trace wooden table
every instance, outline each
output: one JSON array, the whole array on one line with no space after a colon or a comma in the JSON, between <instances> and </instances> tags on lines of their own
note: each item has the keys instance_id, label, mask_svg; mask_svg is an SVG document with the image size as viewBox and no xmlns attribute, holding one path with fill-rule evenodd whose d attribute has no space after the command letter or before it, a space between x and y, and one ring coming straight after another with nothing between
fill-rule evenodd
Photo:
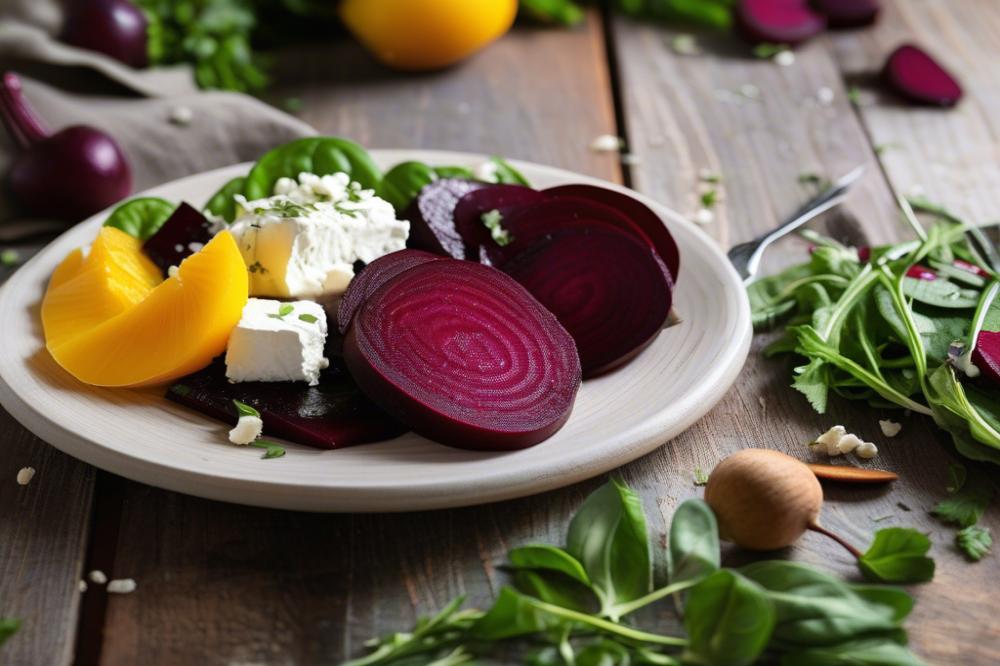
<instances>
[{"instance_id":1,"label":"wooden table","mask_svg":"<svg viewBox=\"0 0 1000 666\"><path fill-rule=\"evenodd\" d=\"M870 168L841 211L818 226L849 242L884 242L906 236L892 198L915 187L975 221L1000 216L1000 11L993 0L893 0L877 29L828 35L798 51L792 67L748 58L732 38L701 39L704 55L684 57L671 51L669 30L593 13L574 31L519 27L486 52L459 68L424 76L398 76L377 68L357 46L346 42L304 49L283 58L280 95L302 98L302 117L322 132L349 136L369 146L455 149L495 153L555 165L630 185L689 215L698 209L700 168L723 174L725 198L705 231L729 246L771 226L810 195L798 179L803 171L836 176L861 163ZM601 478L542 495L488 506L405 515L310 515L221 504L151 488L95 470L51 449L0 412L0 615L24 618L24 627L0 652L3 664L331 664L361 652L363 639L401 628L460 593L484 606L504 581L496 566L509 547L531 541L561 542L568 518ZM931 663L1000 664L1000 641L994 590L1000 574L1000 554L969 565L950 544L953 533L926 513L945 493L946 466L955 459L944 436L925 417L905 417L902 436L883 439L876 421L887 414L835 400L827 416L816 415L789 386L789 365L760 358L758 342L740 379L722 402L687 433L617 472L641 493L657 534L680 500L701 494L691 481L694 468L710 469L722 456L748 446L771 446L808 458L804 443L837 422L881 444L877 464L902 476L892 488L828 488L824 522L860 545L885 525L913 526L931 533L938 569L934 582L913 589L919 601L908 627L914 648ZM968 96L959 109L948 111L909 109L869 84L890 48L909 38L929 46L964 79ZM782 555L825 564L845 576L855 576L854 564L835 546L812 534ZM136 593L109 597L97 585L81 595L77 583L91 568L139 581ZM588 150L592 138L607 133L624 136L630 160ZM790 240L772 254L779 264L805 256L803 243ZM31 465L39 472L27 488L13 482L18 468ZM983 520L1000 538L1000 500ZM847 99L852 86L860 87L857 106Z\"/></svg>"}]
</instances>

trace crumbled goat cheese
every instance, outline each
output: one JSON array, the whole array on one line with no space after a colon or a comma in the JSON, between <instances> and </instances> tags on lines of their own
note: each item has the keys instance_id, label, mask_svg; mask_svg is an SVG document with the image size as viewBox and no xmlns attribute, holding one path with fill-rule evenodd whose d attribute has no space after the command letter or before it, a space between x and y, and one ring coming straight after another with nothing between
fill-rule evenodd
<instances>
[{"instance_id":1,"label":"crumbled goat cheese","mask_svg":"<svg viewBox=\"0 0 1000 666\"><path fill-rule=\"evenodd\" d=\"M107 583L107 577L103 571L99 570L92 570L88 575L89 580L94 583L100 585Z\"/></svg>"},{"instance_id":2,"label":"crumbled goat cheese","mask_svg":"<svg viewBox=\"0 0 1000 666\"><path fill-rule=\"evenodd\" d=\"M794 65L796 61L796 55L790 50L782 50L773 57L774 62L780 66L788 67Z\"/></svg>"},{"instance_id":3,"label":"crumbled goat cheese","mask_svg":"<svg viewBox=\"0 0 1000 666\"><path fill-rule=\"evenodd\" d=\"M740 94L749 99L760 99L760 89L756 85L747 83L740 86L739 91Z\"/></svg>"},{"instance_id":4,"label":"crumbled goat cheese","mask_svg":"<svg viewBox=\"0 0 1000 666\"><path fill-rule=\"evenodd\" d=\"M875 457L878 453L876 445L870 442L864 442L855 450L855 454L859 457L865 459L870 459Z\"/></svg>"},{"instance_id":5,"label":"crumbled goat cheese","mask_svg":"<svg viewBox=\"0 0 1000 666\"><path fill-rule=\"evenodd\" d=\"M128 594L133 592L137 589L137 584L135 580L130 578L124 579L115 579L110 581L107 586L107 592L114 594Z\"/></svg>"},{"instance_id":6,"label":"crumbled goat cheese","mask_svg":"<svg viewBox=\"0 0 1000 666\"><path fill-rule=\"evenodd\" d=\"M617 152L622 148L623 142L621 138L617 136L608 134L597 136L590 144L590 150L594 152L603 153Z\"/></svg>"},{"instance_id":7,"label":"crumbled goat cheese","mask_svg":"<svg viewBox=\"0 0 1000 666\"><path fill-rule=\"evenodd\" d=\"M263 427L263 423L260 417L252 415L244 415L239 417L238 423L229 433L229 439L233 444L240 445L248 445L254 441L261 435Z\"/></svg>"},{"instance_id":8,"label":"crumbled goat cheese","mask_svg":"<svg viewBox=\"0 0 1000 666\"><path fill-rule=\"evenodd\" d=\"M497 183L498 164L491 160L478 163L473 169L473 177L477 180L490 183Z\"/></svg>"},{"instance_id":9,"label":"crumbled goat cheese","mask_svg":"<svg viewBox=\"0 0 1000 666\"><path fill-rule=\"evenodd\" d=\"M884 436L891 438L899 434L902 428L902 424L889 420L879 420L879 426Z\"/></svg>"},{"instance_id":10,"label":"crumbled goat cheese","mask_svg":"<svg viewBox=\"0 0 1000 666\"><path fill-rule=\"evenodd\" d=\"M18 472L16 478L18 485L25 486L30 483L36 472L36 470L32 467L23 467Z\"/></svg>"},{"instance_id":11,"label":"crumbled goat cheese","mask_svg":"<svg viewBox=\"0 0 1000 666\"><path fill-rule=\"evenodd\" d=\"M179 273L179 267L171 265L168 268L167 272L168 278L176 278Z\"/></svg>"},{"instance_id":12,"label":"crumbled goat cheese","mask_svg":"<svg viewBox=\"0 0 1000 666\"><path fill-rule=\"evenodd\" d=\"M699 224L704 225L711 224L715 219L715 215L713 211L707 208L701 208L696 213L694 217L694 221Z\"/></svg>"},{"instance_id":13,"label":"crumbled goat cheese","mask_svg":"<svg viewBox=\"0 0 1000 666\"><path fill-rule=\"evenodd\" d=\"M185 126L189 125L193 118L193 112L188 106L179 105L172 108L170 111L169 119L171 123L181 126Z\"/></svg>"},{"instance_id":14,"label":"crumbled goat cheese","mask_svg":"<svg viewBox=\"0 0 1000 666\"><path fill-rule=\"evenodd\" d=\"M823 105L828 105L832 104L835 98L835 93L830 87L821 87L816 94L818 101Z\"/></svg>"},{"instance_id":15,"label":"crumbled goat cheese","mask_svg":"<svg viewBox=\"0 0 1000 666\"><path fill-rule=\"evenodd\" d=\"M814 445L823 447L826 453L831 456L835 456L841 454L837 446L841 438L846 435L846 429L840 425L835 425L815 440Z\"/></svg>"},{"instance_id":16,"label":"crumbled goat cheese","mask_svg":"<svg viewBox=\"0 0 1000 666\"><path fill-rule=\"evenodd\" d=\"M841 437L836 446L837 450L840 454L846 454L854 451L861 446L864 442L854 434L846 434L845 436Z\"/></svg>"},{"instance_id":17,"label":"crumbled goat cheese","mask_svg":"<svg viewBox=\"0 0 1000 666\"><path fill-rule=\"evenodd\" d=\"M81 579L78 583L78 590L82 593L87 591L88 589L88 585L86 581L86 580Z\"/></svg>"}]
</instances>

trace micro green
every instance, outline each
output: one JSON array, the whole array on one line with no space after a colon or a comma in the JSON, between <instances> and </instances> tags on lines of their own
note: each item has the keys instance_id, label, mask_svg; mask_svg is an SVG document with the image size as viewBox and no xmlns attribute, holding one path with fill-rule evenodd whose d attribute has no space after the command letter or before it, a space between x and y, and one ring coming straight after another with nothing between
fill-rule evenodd
<instances>
[{"instance_id":1,"label":"micro green","mask_svg":"<svg viewBox=\"0 0 1000 666\"><path fill-rule=\"evenodd\" d=\"M260 412L250 405L234 399L233 402L236 408L238 416L242 417L246 416L260 418L261 416Z\"/></svg>"},{"instance_id":2,"label":"micro green","mask_svg":"<svg viewBox=\"0 0 1000 666\"><path fill-rule=\"evenodd\" d=\"M261 457L264 459L278 458L284 456L286 452L282 446L268 440L259 439L249 444L249 446L265 449L265 453Z\"/></svg>"},{"instance_id":3,"label":"micro green","mask_svg":"<svg viewBox=\"0 0 1000 666\"><path fill-rule=\"evenodd\" d=\"M277 319L282 320L287 316L291 314L294 310L294 306L290 304L282 304L276 313L269 313L268 317Z\"/></svg>"},{"instance_id":4,"label":"micro green","mask_svg":"<svg viewBox=\"0 0 1000 666\"><path fill-rule=\"evenodd\" d=\"M309 323L315 323L319 320L316 316L306 313L298 315L298 319L304 322Z\"/></svg>"}]
</instances>

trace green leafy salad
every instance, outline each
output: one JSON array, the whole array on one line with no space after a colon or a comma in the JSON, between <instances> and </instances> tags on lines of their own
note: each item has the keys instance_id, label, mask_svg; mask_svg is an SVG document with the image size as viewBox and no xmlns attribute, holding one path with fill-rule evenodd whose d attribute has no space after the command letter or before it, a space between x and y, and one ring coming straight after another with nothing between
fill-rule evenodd
<instances>
[{"instance_id":1,"label":"green leafy salad","mask_svg":"<svg viewBox=\"0 0 1000 666\"><path fill-rule=\"evenodd\" d=\"M927 415L951 435L958 452L969 459L1000 464L1000 301L1000 260L993 245L979 229L964 224L953 215L922 199L903 203L904 212L918 238L897 245L857 249L809 232L804 233L815 245L808 262L752 283L748 289L756 330L784 326L783 335L765 350L766 355L795 354L805 361L795 369L793 384L820 414L826 411L830 392L852 399L867 400L872 406L897 408ZM924 228L913 210L930 215L932 224Z\"/></svg>"}]
</instances>

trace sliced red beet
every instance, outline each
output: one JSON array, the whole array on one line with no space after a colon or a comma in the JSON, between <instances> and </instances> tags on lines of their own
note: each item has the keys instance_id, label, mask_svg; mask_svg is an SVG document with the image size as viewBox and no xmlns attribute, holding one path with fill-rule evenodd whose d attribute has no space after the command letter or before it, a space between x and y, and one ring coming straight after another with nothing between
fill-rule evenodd
<instances>
[{"instance_id":1,"label":"sliced red beet","mask_svg":"<svg viewBox=\"0 0 1000 666\"><path fill-rule=\"evenodd\" d=\"M917 264L909 267L906 273L907 277L928 281L933 281L937 279L937 274L930 268Z\"/></svg>"},{"instance_id":2,"label":"sliced red beet","mask_svg":"<svg viewBox=\"0 0 1000 666\"><path fill-rule=\"evenodd\" d=\"M484 214L497 209L504 216L509 215L512 211L522 206L543 201L546 197L543 193L525 186L510 184L496 184L472 191L461 198L454 210L454 225L466 248L464 259L479 261L481 257L479 250L480 245L490 239L490 234L481 221Z\"/></svg>"},{"instance_id":3,"label":"sliced red beet","mask_svg":"<svg viewBox=\"0 0 1000 666\"><path fill-rule=\"evenodd\" d=\"M982 374L1000 385L1000 332L986 331L981 331L978 336L972 358L973 363L977 366Z\"/></svg>"},{"instance_id":4,"label":"sliced red beet","mask_svg":"<svg viewBox=\"0 0 1000 666\"><path fill-rule=\"evenodd\" d=\"M986 278L990 278L990 273L978 266L960 259L955 259L952 263L953 266L961 270L971 273L980 277Z\"/></svg>"},{"instance_id":5,"label":"sliced red beet","mask_svg":"<svg viewBox=\"0 0 1000 666\"><path fill-rule=\"evenodd\" d=\"M956 79L930 55L919 47L912 44L903 44L889 55L883 71L883 77L888 85L897 93L914 103L947 107L951 107L958 103L963 94L962 88Z\"/></svg>"},{"instance_id":6,"label":"sliced red beet","mask_svg":"<svg viewBox=\"0 0 1000 666\"><path fill-rule=\"evenodd\" d=\"M735 13L736 21L743 36L752 43L786 44L792 46L799 44L821 33L826 28L826 18L809 7L809 0L739 0Z\"/></svg>"},{"instance_id":7,"label":"sliced red beet","mask_svg":"<svg viewBox=\"0 0 1000 666\"><path fill-rule=\"evenodd\" d=\"M407 431L405 427L377 407L364 396L346 373L333 368L322 373L319 386L309 386L304 383L276 382L229 383L225 375L225 364L220 359L198 372L181 379L167 390L167 398L225 423L236 424L237 416L232 400L238 400L254 407L261 413L264 424L264 434L315 447L329 449L393 438Z\"/></svg>"},{"instance_id":8,"label":"sliced red beet","mask_svg":"<svg viewBox=\"0 0 1000 666\"><path fill-rule=\"evenodd\" d=\"M166 274L170 266L179 266L183 259L199 250L213 238L212 225L202 213L183 201L166 221L143 245L143 251Z\"/></svg>"},{"instance_id":9,"label":"sliced red beet","mask_svg":"<svg viewBox=\"0 0 1000 666\"><path fill-rule=\"evenodd\" d=\"M463 240L455 228L454 213L459 200L468 193L487 186L478 181L450 178L444 178L432 182L423 187L418 195L403 213L402 218L410 221L411 225L408 247L460 259L465 258L466 252Z\"/></svg>"},{"instance_id":10,"label":"sliced red beet","mask_svg":"<svg viewBox=\"0 0 1000 666\"><path fill-rule=\"evenodd\" d=\"M566 196L591 200L608 206L622 213L638 226L652 241L657 252L670 271L674 283L678 276L680 260L678 247L670 232L660 217L647 206L637 199L624 193L606 188L584 184L571 184L546 189L542 193L552 197Z\"/></svg>"},{"instance_id":11,"label":"sliced red beet","mask_svg":"<svg viewBox=\"0 0 1000 666\"><path fill-rule=\"evenodd\" d=\"M828 26L832 28L849 28L865 26L873 24L877 19L881 8L878 0L813 0L813 6L826 17Z\"/></svg>"},{"instance_id":12,"label":"sliced red beet","mask_svg":"<svg viewBox=\"0 0 1000 666\"><path fill-rule=\"evenodd\" d=\"M417 432L442 443L467 449L504 450L525 448L545 440L563 426L571 411L580 382L580 363L572 338L549 311L542 307L520 284L494 268L471 262L446 260L422 263L396 276L373 293L354 317L344 343L344 358L351 375L373 401Z\"/></svg>"},{"instance_id":13,"label":"sliced red beet","mask_svg":"<svg viewBox=\"0 0 1000 666\"><path fill-rule=\"evenodd\" d=\"M582 224L555 233L505 265L504 269L557 317L576 342L584 377L591 377L615 368L631 359L653 340L665 324L671 307L672 295L669 272L654 250L646 244L618 229L601 225Z\"/></svg>"},{"instance_id":14,"label":"sliced red beet","mask_svg":"<svg viewBox=\"0 0 1000 666\"><path fill-rule=\"evenodd\" d=\"M404 249L381 257L369 264L357 275L352 279L341 300L337 315L338 328L342 334L346 332L355 313L374 291L397 275L417 265L431 261L441 260L445 257L420 250Z\"/></svg>"}]
</instances>

